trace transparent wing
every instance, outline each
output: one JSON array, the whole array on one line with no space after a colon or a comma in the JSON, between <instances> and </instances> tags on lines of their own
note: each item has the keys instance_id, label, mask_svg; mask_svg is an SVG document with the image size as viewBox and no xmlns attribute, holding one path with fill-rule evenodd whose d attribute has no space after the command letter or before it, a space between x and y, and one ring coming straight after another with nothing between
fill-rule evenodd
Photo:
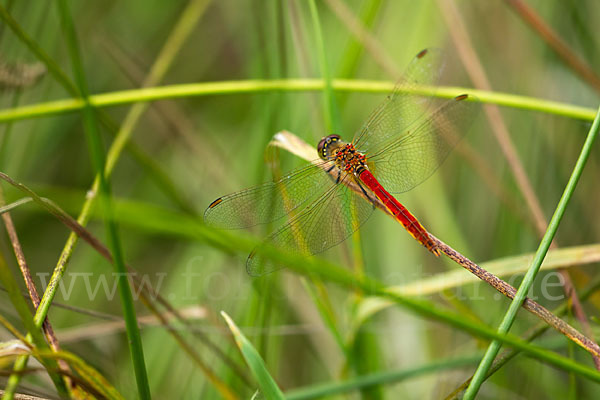
<instances>
[{"instance_id":1,"label":"transparent wing","mask_svg":"<svg viewBox=\"0 0 600 400\"><path fill-rule=\"evenodd\" d=\"M285 225L267 238L264 243L252 252L247 261L247 272L253 276L260 276L281 268L281 266L265 260L257 252L261 246L269 245L302 255L310 255L322 252L343 241L360 227L369 217L374 209L372 204L349 188L344 181L355 178L347 173L339 183L332 187L318 199L302 210Z\"/></svg>"},{"instance_id":2,"label":"transparent wing","mask_svg":"<svg viewBox=\"0 0 600 400\"><path fill-rule=\"evenodd\" d=\"M371 115L360 131L356 134L353 142L356 148L363 152L368 152L377 147L391 138L395 138L407 131L412 126L426 116L432 101L432 96L421 96L414 93L418 86L436 86L440 78L444 63L443 52L439 49L425 49L420 52L411 62L393 91L386 99Z\"/></svg>"},{"instance_id":3,"label":"transparent wing","mask_svg":"<svg viewBox=\"0 0 600 400\"><path fill-rule=\"evenodd\" d=\"M311 164L292 171L277 181L269 182L247 189L221 197L210 204L203 215L206 224L226 229L241 229L275 221L292 212L299 207L320 195L333 185L331 178L322 169L319 165Z\"/></svg>"},{"instance_id":4,"label":"transparent wing","mask_svg":"<svg viewBox=\"0 0 600 400\"><path fill-rule=\"evenodd\" d=\"M367 154L367 163L381 184L389 191L393 193L399 193L407 191L421 183L433 174L460 140L463 138L480 107L478 103L469 101L470 95L462 95L450 100L446 100L435 110L411 129L406 130L405 134L381 144L371 153Z\"/></svg>"}]
</instances>

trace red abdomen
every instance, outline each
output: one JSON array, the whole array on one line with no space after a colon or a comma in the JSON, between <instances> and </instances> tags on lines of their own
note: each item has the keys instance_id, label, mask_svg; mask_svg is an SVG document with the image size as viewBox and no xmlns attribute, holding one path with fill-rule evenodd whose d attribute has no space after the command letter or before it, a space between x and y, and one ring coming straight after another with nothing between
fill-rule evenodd
<instances>
[{"instance_id":1,"label":"red abdomen","mask_svg":"<svg viewBox=\"0 0 600 400\"><path fill-rule=\"evenodd\" d=\"M435 243L424 228L410 212L388 192L383 187L371 173L371 172L365 169L360 173L359 178L378 198L413 237L429 250L437 256L440 256L440 251Z\"/></svg>"}]
</instances>

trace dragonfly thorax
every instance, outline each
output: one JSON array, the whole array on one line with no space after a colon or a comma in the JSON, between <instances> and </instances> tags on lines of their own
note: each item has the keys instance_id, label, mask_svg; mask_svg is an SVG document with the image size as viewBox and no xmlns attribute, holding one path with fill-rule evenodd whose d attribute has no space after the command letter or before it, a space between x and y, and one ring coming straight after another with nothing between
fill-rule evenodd
<instances>
[{"instance_id":1,"label":"dragonfly thorax","mask_svg":"<svg viewBox=\"0 0 600 400\"><path fill-rule=\"evenodd\" d=\"M365 156L354 147L354 144L342 141L339 135L334 134L326 137L322 138L317 147L318 152L321 159L334 162L337 167L344 171L358 175L365 169L367 169L365 161Z\"/></svg>"}]
</instances>

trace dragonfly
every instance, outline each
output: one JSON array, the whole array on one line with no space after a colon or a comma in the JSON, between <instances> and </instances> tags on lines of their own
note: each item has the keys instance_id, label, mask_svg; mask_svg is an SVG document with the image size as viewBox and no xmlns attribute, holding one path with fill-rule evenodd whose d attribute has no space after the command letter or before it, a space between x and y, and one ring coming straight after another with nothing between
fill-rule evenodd
<instances>
[{"instance_id":1,"label":"dragonfly","mask_svg":"<svg viewBox=\"0 0 600 400\"><path fill-rule=\"evenodd\" d=\"M261 276L283 267L258 257L262 246L275 246L296 254L311 256L320 253L342 242L356 231L373 213L376 202L384 205L390 215L402 225L414 239L436 256L440 256L440 248L421 224L393 195L411 190L433 174L468 130L477 108L472 95L462 94L450 99L442 99L418 94L423 87L436 87L445 61L440 49L424 49L412 60L402 77L386 100L375 110L349 143L335 133L322 138L317 145L318 159L308 165L291 171L279 179L218 198L209 205L204 214L204 221L209 225L227 229L242 229L264 224L281 223L249 256L246 263L247 272L253 276Z\"/></svg>"}]
</instances>

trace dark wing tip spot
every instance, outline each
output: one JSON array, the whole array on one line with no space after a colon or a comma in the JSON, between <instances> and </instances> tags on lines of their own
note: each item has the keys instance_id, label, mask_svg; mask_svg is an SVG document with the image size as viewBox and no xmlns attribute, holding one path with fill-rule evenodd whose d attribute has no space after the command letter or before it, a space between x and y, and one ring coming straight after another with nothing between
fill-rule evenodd
<instances>
[{"instance_id":1,"label":"dark wing tip spot","mask_svg":"<svg viewBox=\"0 0 600 400\"><path fill-rule=\"evenodd\" d=\"M454 100L459 101L465 100L469 98L469 95L467 94L462 94L460 95L455 97Z\"/></svg>"},{"instance_id":2,"label":"dark wing tip spot","mask_svg":"<svg viewBox=\"0 0 600 400\"><path fill-rule=\"evenodd\" d=\"M223 198L221 197L212 202L206 209L203 216L204 222L209 225L213 225L212 224L209 220L209 216L214 207L215 207L223 201Z\"/></svg>"},{"instance_id":3,"label":"dark wing tip spot","mask_svg":"<svg viewBox=\"0 0 600 400\"><path fill-rule=\"evenodd\" d=\"M422 50L417 54L417 58L419 58L419 59L423 57L428 53L428 49L424 49Z\"/></svg>"},{"instance_id":4,"label":"dark wing tip spot","mask_svg":"<svg viewBox=\"0 0 600 400\"><path fill-rule=\"evenodd\" d=\"M208 206L208 210L209 209L213 208L219 204L223 201L223 198L219 198L215 200Z\"/></svg>"}]
</instances>

